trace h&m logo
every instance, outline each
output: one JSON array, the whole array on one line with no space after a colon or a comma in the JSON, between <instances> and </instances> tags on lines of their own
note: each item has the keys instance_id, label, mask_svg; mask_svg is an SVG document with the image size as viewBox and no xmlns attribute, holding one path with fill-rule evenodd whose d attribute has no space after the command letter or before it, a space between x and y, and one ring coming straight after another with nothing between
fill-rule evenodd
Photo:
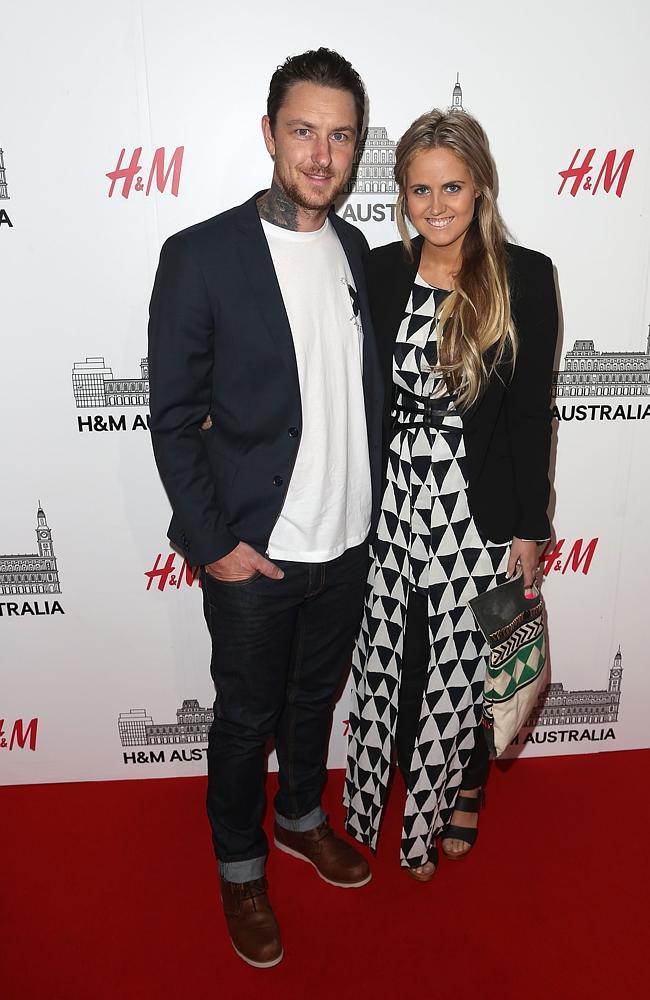
<instances>
[{"instance_id":1,"label":"h&m logo","mask_svg":"<svg viewBox=\"0 0 650 1000\"><path fill-rule=\"evenodd\" d=\"M629 149L622 155L617 164L617 149L610 149L602 159L595 182L593 184L592 163L597 148L588 149L581 157L581 148L577 149L567 169L559 171L562 181L557 194L561 195L568 180L572 181L569 193L574 198L581 189L595 195L602 183L605 192L609 193L616 182L615 194L618 198L622 196L635 149Z\"/></svg>"},{"instance_id":2,"label":"h&m logo","mask_svg":"<svg viewBox=\"0 0 650 1000\"><path fill-rule=\"evenodd\" d=\"M171 193L174 197L178 197L184 151L184 145L176 148L165 166L165 147L159 147L153 155L145 188L140 161L143 147L138 147L134 150L128 165L123 166L126 149L121 150L115 169L105 174L111 182L108 197L112 197L118 181L122 181L122 188L120 192L123 198L128 198L132 188L137 192L143 192L149 196L154 179L158 192L163 193L171 176Z\"/></svg>"},{"instance_id":3,"label":"h&m logo","mask_svg":"<svg viewBox=\"0 0 650 1000\"><path fill-rule=\"evenodd\" d=\"M37 747L37 740L38 718L33 718L27 723L22 719L16 719L12 724L8 723L5 729L5 719L0 718L0 749L7 749L11 751L15 748L24 749L27 747L30 751L36 751Z\"/></svg>"},{"instance_id":4,"label":"h&m logo","mask_svg":"<svg viewBox=\"0 0 650 1000\"><path fill-rule=\"evenodd\" d=\"M146 588L148 592L156 581L158 591L164 591L167 586L172 588L179 589L183 586L192 586L196 580L201 588L202 583L199 573L199 568L189 566L185 560L181 560L174 552L169 552L165 562L161 564L163 556L160 552L156 557L154 567L144 573L148 580ZM177 558L181 564L179 569L176 564Z\"/></svg>"},{"instance_id":5,"label":"h&m logo","mask_svg":"<svg viewBox=\"0 0 650 1000\"><path fill-rule=\"evenodd\" d=\"M556 540L555 544L549 543L540 558L540 564L543 564L543 576L548 576L551 571L559 572L563 575L570 571L575 574L581 571L584 576L588 574L596 549L599 539L596 537L587 542L582 538L575 540L566 555L564 549L566 538L561 538Z\"/></svg>"}]
</instances>

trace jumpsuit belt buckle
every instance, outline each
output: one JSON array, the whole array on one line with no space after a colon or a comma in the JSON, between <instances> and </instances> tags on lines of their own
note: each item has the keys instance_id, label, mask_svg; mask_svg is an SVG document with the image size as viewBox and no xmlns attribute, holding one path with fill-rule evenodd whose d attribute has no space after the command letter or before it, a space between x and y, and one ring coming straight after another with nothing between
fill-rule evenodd
<instances>
[{"instance_id":1,"label":"jumpsuit belt buckle","mask_svg":"<svg viewBox=\"0 0 650 1000\"><path fill-rule=\"evenodd\" d=\"M435 401L430 398L424 399L423 422L428 428L434 427L442 429L444 425L444 418L448 415L447 411L436 408Z\"/></svg>"}]
</instances>

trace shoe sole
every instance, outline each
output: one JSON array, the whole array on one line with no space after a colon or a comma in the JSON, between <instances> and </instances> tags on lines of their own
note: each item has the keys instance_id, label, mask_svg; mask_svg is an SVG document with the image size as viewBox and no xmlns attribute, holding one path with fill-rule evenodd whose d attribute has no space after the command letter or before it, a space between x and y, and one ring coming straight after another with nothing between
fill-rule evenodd
<instances>
[{"instance_id":1,"label":"shoe sole","mask_svg":"<svg viewBox=\"0 0 650 1000\"><path fill-rule=\"evenodd\" d=\"M430 881L435 874L437 869L434 869L431 873L427 874L417 874L414 870L410 868L405 868L407 874L414 880L420 883L426 883Z\"/></svg>"},{"instance_id":2,"label":"shoe sole","mask_svg":"<svg viewBox=\"0 0 650 1000\"><path fill-rule=\"evenodd\" d=\"M252 967L261 969L273 967L279 964L283 958L284 952L282 951L278 957L268 962L257 962L251 959L238 950L231 938L231 943L234 951L245 963Z\"/></svg>"},{"instance_id":3,"label":"shoe sole","mask_svg":"<svg viewBox=\"0 0 650 1000\"><path fill-rule=\"evenodd\" d=\"M336 887L345 888L357 888L365 885L372 879L372 874L370 871L367 877L360 881L351 883L336 882L324 876L315 863L305 856L285 845L276 838L274 838L274 842L275 846L285 853L293 857L308 863L314 868L321 879L327 883Z\"/></svg>"}]
</instances>

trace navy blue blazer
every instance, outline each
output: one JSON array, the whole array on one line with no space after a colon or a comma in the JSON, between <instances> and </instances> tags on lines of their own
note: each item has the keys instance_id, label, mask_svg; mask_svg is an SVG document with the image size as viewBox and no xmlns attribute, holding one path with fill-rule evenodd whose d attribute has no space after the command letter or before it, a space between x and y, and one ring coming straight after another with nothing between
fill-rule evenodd
<instances>
[{"instance_id":1,"label":"navy blue blazer","mask_svg":"<svg viewBox=\"0 0 650 1000\"><path fill-rule=\"evenodd\" d=\"M550 488L548 475L551 437L551 385L558 326L557 300L551 260L538 252L507 243L506 248L511 305L519 339L519 348L514 372L507 362L494 371L477 402L463 412L470 511L484 537L495 542L509 541L515 536L527 539L545 539L551 534L547 512ZM423 240L419 235L413 240L414 260L408 258L400 241L372 250L366 261L368 290L385 386L384 418L385 436L383 464L385 470L390 436L394 345L420 262ZM488 365L496 350L492 349L485 354Z\"/></svg>"},{"instance_id":2,"label":"navy blue blazer","mask_svg":"<svg viewBox=\"0 0 650 1000\"><path fill-rule=\"evenodd\" d=\"M256 203L259 193L245 203L168 238L162 249L150 305L149 360L151 428L155 460L174 512L167 535L191 565L204 565L225 556L242 540L264 553L286 496L298 450L302 427L301 397L292 334ZM364 335L363 378L375 524L379 505L383 387L362 265L369 248L361 232L331 212L329 217L346 254L357 289ZM200 430L207 414L211 415L212 429Z\"/></svg>"}]
</instances>

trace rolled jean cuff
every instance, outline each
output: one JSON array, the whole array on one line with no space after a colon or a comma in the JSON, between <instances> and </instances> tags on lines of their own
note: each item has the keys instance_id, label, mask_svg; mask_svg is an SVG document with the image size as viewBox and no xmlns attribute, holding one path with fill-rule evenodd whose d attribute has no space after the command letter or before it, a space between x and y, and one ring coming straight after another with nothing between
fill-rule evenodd
<instances>
[{"instance_id":1,"label":"rolled jean cuff","mask_svg":"<svg viewBox=\"0 0 650 1000\"><path fill-rule=\"evenodd\" d=\"M296 832L305 832L313 829L320 825L327 817L320 806L319 806L304 816L296 819L290 819L283 816L276 811L275 816L277 822L279 826L289 831Z\"/></svg>"},{"instance_id":2,"label":"rolled jean cuff","mask_svg":"<svg viewBox=\"0 0 650 1000\"><path fill-rule=\"evenodd\" d=\"M258 879L264 876L266 857L262 857L234 862L219 862L219 872L222 878L226 881L234 883L244 883Z\"/></svg>"}]
</instances>

